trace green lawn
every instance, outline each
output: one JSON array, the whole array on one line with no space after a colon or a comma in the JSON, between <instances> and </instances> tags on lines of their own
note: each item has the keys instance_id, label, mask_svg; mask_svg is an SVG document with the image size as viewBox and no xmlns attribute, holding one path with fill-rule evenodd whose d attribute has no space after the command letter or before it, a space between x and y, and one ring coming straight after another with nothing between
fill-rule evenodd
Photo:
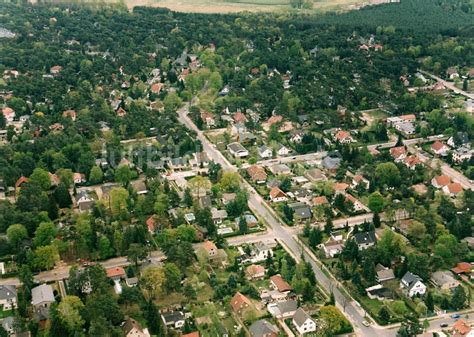
<instances>
[{"instance_id":1,"label":"green lawn","mask_svg":"<svg viewBox=\"0 0 474 337\"><path fill-rule=\"evenodd\" d=\"M6 317L13 316L13 311L11 310L6 311L0 310L0 319L2 319Z\"/></svg>"}]
</instances>

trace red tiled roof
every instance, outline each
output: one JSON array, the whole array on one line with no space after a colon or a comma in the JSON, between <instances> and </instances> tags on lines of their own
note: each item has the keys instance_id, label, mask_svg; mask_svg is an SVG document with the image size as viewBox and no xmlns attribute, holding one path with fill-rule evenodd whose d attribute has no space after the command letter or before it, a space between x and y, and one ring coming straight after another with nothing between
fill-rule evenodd
<instances>
[{"instance_id":1,"label":"red tiled roof","mask_svg":"<svg viewBox=\"0 0 474 337\"><path fill-rule=\"evenodd\" d=\"M276 287L279 292L284 292L291 291L292 289L292 287L279 275L273 275L270 279L271 283Z\"/></svg>"},{"instance_id":2,"label":"red tiled roof","mask_svg":"<svg viewBox=\"0 0 474 337\"><path fill-rule=\"evenodd\" d=\"M453 194L457 194L461 192L462 192L463 189L461 184L457 183L451 183L447 185L446 185L449 192Z\"/></svg>"},{"instance_id":3,"label":"red tiled roof","mask_svg":"<svg viewBox=\"0 0 474 337\"><path fill-rule=\"evenodd\" d=\"M216 250L217 252L217 248L216 246L213 242L209 241L205 241L203 244L203 248L208 252L212 251L210 250Z\"/></svg>"},{"instance_id":4,"label":"red tiled roof","mask_svg":"<svg viewBox=\"0 0 474 337\"><path fill-rule=\"evenodd\" d=\"M442 150L445 146L443 143L438 140L434 142L431 146L431 147L434 151L438 151Z\"/></svg>"},{"instance_id":5,"label":"red tiled roof","mask_svg":"<svg viewBox=\"0 0 474 337\"><path fill-rule=\"evenodd\" d=\"M273 199L279 197L285 197L286 195L281 189L277 187L273 187L269 194L272 200Z\"/></svg>"},{"instance_id":6,"label":"red tiled roof","mask_svg":"<svg viewBox=\"0 0 474 337\"><path fill-rule=\"evenodd\" d=\"M416 118L417 117L413 114L406 114L408 115L403 115L399 117L403 120L415 120Z\"/></svg>"},{"instance_id":7,"label":"red tiled roof","mask_svg":"<svg viewBox=\"0 0 474 337\"><path fill-rule=\"evenodd\" d=\"M146 226L147 224L148 231L153 232L155 231L155 221L153 217L154 216L150 216L146 221Z\"/></svg>"},{"instance_id":8,"label":"red tiled roof","mask_svg":"<svg viewBox=\"0 0 474 337\"><path fill-rule=\"evenodd\" d=\"M449 184L450 182L450 178L448 176L444 175L441 175L434 177L435 182L436 180L437 185L441 186L445 186Z\"/></svg>"},{"instance_id":9,"label":"red tiled roof","mask_svg":"<svg viewBox=\"0 0 474 337\"><path fill-rule=\"evenodd\" d=\"M124 277L126 275L125 270L121 267L117 267L113 268L108 268L106 271L107 276L110 278L120 277Z\"/></svg>"},{"instance_id":10,"label":"red tiled roof","mask_svg":"<svg viewBox=\"0 0 474 337\"><path fill-rule=\"evenodd\" d=\"M246 116L241 112L239 111L234 114L233 118L235 122L246 122L247 120Z\"/></svg>"},{"instance_id":11,"label":"red tiled roof","mask_svg":"<svg viewBox=\"0 0 474 337\"><path fill-rule=\"evenodd\" d=\"M337 183L335 184L334 185L334 190L337 191L344 191L350 186L346 183Z\"/></svg>"},{"instance_id":12,"label":"red tiled roof","mask_svg":"<svg viewBox=\"0 0 474 337\"><path fill-rule=\"evenodd\" d=\"M390 149L390 153L393 158L399 158L401 155L406 154L406 150L404 146L400 146L398 147L394 147Z\"/></svg>"},{"instance_id":13,"label":"red tiled roof","mask_svg":"<svg viewBox=\"0 0 474 337\"><path fill-rule=\"evenodd\" d=\"M470 263L464 262L459 262L455 267L451 269L455 274L459 274L464 273L468 274L471 273L472 267Z\"/></svg>"},{"instance_id":14,"label":"red tiled roof","mask_svg":"<svg viewBox=\"0 0 474 337\"><path fill-rule=\"evenodd\" d=\"M23 183L28 182L28 178L24 176L22 176L16 181L15 186L16 188L20 187Z\"/></svg>"},{"instance_id":15,"label":"red tiled roof","mask_svg":"<svg viewBox=\"0 0 474 337\"><path fill-rule=\"evenodd\" d=\"M347 138L350 138L351 137L349 132L341 130L336 133L335 138L338 140L343 140Z\"/></svg>"},{"instance_id":16,"label":"red tiled roof","mask_svg":"<svg viewBox=\"0 0 474 337\"><path fill-rule=\"evenodd\" d=\"M270 126L276 123L282 122L283 118L281 115L271 116L267 121L267 124Z\"/></svg>"},{"instance_id":17,"label":"red tiled roof","mask_svg":"<svg viewBox=\"0 0 474 337\"><path fill-rule=\"evenodd\" d=\"M454 331L462 335L464 335L468 334L471 330L470 326L466 324L466 322L461 318L454 323L453 327L453 331Z\"/></svg>"},{"instance_id":18,"label":"red tiled roof","mask_svg":"<svg viewBox=\"0 0 474 337\"><path fill-rule=\"evenodd\" d=\"M265 272L265 268L263 266L259 265L251 265L246 268L246 270L247 274L251 276L257 275Z\"/></svg>"},{"instance_id":19,"label":"red tiled roof","mask_svg":"<svg viewBox=\"0 0 474 337\"><path fill-rule=\"evenodd\" d=\"M329 203L326 197L324 196L320 196L313 198L313 203L315 206L329 204Z\"/></svg>"},{"instance_id":20,"label":"red tiled roof","mask_svg":"<svg viewBox=\"0 0 474 337\"><path fill-rule=\"evenodd\" d=\"M6 117L12 115L16 114L15 113L13 109L9 107L4 107L2 110L3 115Z\"/></svg>"},{"instance_id":21,"label":"red tiled roof","mask_svg":"<svg viewBox=\"0 0 474 337\"><path fill-rule=\"evenodd\" d=\"M239 292L237 292L233 297L231 300L231 303L230 303L233 310L237 312L250 305L250 300Z\"/></svg>"},{"instance_id":22,"label":"red tiled roof","mask_svg":"<svg viewBox=\"0 0 474 337\"><path fill-rule=\"evenodd\" d=\"M200 337L200 335L198 331L194 331L196 332L193 332L186 334L181 335L181 337Z\"/></svg>"}]
</instances>

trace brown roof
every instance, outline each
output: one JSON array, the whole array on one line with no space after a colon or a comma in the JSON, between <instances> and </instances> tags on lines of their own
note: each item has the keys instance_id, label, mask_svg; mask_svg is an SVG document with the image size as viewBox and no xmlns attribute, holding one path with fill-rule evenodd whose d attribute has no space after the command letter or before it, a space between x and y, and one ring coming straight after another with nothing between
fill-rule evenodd
<instances>
[{"instance_id":1,"label":"brown roof","mask_svg":"<svg viewBox=\"0 0 474 337\"><path fill-rule=\"evenodd\" d=\"M338 140L343 140L347 138L350 138L351 137L349 132L341 130L336 133L335 138Z\"/></svg>"},{"instance_id":2,"label":"brown roof","mask_svg":"<svg viewBox=\"0 0 474 337\"><path fill-rule=\"evenodd\" d=\"M461 192L462 192L463 189L461 184L457 183L451 183L447 185L446 185L449 192L453 194L457 194Z\"/></svg>"},{"instance_id":3,"label":"brown roof","mask_svg":"<svg viewBox=\"0 0 474 337\"><path fill-rule=\"evenodd\" d=\"M346 183L337 183L335 184L334 185L334 190L337 191L344 191L350 186Z\"/></svg>"},{"instance_id":4,"label":"brown roof","mask_svg":"<svg viewBox=\"0 0 474 337\"><path fill-rule=\"evenodd\" d=\"M319 196L314 198L313 197L312 203L313 201L313 205L317 206L319 205L323 205L330 204L325 196Z\"/></svg>"},{"instance_id":5,"label":"brown roof","mask_svg":"<svg viewBox=\"0 0 474 337\"><path fill-rule=\"evenodd\" d=\"M398 147L394 147L390 149L390 153L393 158L399 158L401 155L406 154L406 150L404 146L400 146Z\"/></svg>"},{"instance_id":6,"label":"brown roof","mask_svg":"<svg viewBox=\"0 0 474 337\"><path fill-rule=\"evenodd\" d=\"M68 117L72 119L75 119L76 117L76 111L71 109L69 110L67 110L63 112L63 117Z\"/></svg>"},{"instance_id":7,"label":"brown roof","mask_svg":"<svg viewBox=\"0 0 474 337\"><path fill-rule=\"evenodd\" d=\"M276 123L282 122L283 118L281 115L271 116L267 121L267 124L270 126Z\"/></svg>"},{"instance_id":8,"label":"brown roof","mask_svg":"<svg viewBox=\"0 0 474 337\"><path fill-rule=\"evenodd\" d=\"M399 117L403 120L415 120L416 118L417 117L413 114L406 114L408 115L403 115Z\"/></svg>"},{"instance_id":9,"label":"brown roof","mask_svg":"<svg viewBox=\"0 0 474 337\"><path fill-rule=\"evenodd\" d=\"M466 322L461 318L454 323L453 327L453 331L454 331L462 335L464 335L468 334L471 330L470 326L466 324Z\"/></svg>"},{"instance_id":10,"label":"brown roof","mask_svg":"<svg viewBox=\"0 0 474 337\"><path fill-rule=\"evenodd\" d=\"M163 83L154 83L153 85L152 83L150 90L154 93L159 93L161 90L163 86Z\"/></svg>"},{"instance_id":11,"label":"brown roof","mask_svg":"<svg viewBox=\"0 0 474 337\"><path fill-rule=\"evenodd\" d=\"M279 275L273 275L270 279L271 283L276 287L279 292L284 292L291 291L292 289L292 287Z\"/></svg>"},{"instance_id":12,"label":"brown roof","mask_svg":"<svg viewBox=\"0 0 474 337\"><path fill-rule=\"evenodd\" d=\"M286 195L281 189L277 187L273 187L269 194L272 200L273 199L279 197L285 197Z\"/></svg>"},{"instance_id":13,"label":"brown roof","mask_svg":"<svg viewBox=\"0 0 474 337\"><path fill-rule=\"evenodd\" d=\"M450 270L452 271L456 274L466 273L467 274L471 273L471 271L472 267L470 263L464 262L459 262L455 267Z\"/></svg>"},{"instance_id":14,"label":"brown roof","mask_svg":"<svg viewBox=\"0 0 474 337\"><path fill-rule=\"evenodd\" d=\"M16 181L15 186L16 188L21 187L22 184L26 182L28 182L28 178L24 177L26 176L22 176Z\"/></svg>"},{"instance_id":15,"label":"brown roof","mask_svg":"<svg viewBox=\"0 0 474 337\"><path fill-rule=\"evenodd\" d=\"M413 167L417 165L422 163L420 159L415 155L405 158L404 163L409 167Z\"/></svg>"},{"instance_id":16,"label":"brown roof","mask_svg":"<svg viewBox=\"0 0 474 337\"><path fill-rule=\"evenodd\" d=\"M127 335L131 330L135 329L139 331L143 332L142 328L138 322L133 319L129 318L127 318L127 319L125 322L122 327L122 331Z\"/></svg>"},{"instance_id":17,"label":"brown roof","mask_svg":"<svg viewBox=\"0 0 474 337\"><path fill-rule=\"evenodd\" d=\"M237 292L233 297L231 300L231 303L230 303L233 310L237 312L240 311L251 304L250 300L239 292Z\"/></svg>"},{"instance_id":18,"label":"brown roof","mask_svg":"<svg viewBox=\"0 0 474 337\"><path fill-rule=\"evenodd\" d=\"M126 115L126 111L121 107L118 108L116 112L119 117L122 117Z\"/></svg>"},{"instance_id":19,"label":"brown roof","mask_svg":"<svg viewBox=\"0 0 474 337\"><path fill-rule=\"evenodd\" d=\"M434 151L438 151L442 150L445 146L443 143L438 140L434 142L431 146L431 147Z\"/></svg>"},{"instance_id":20,"label":"brown roof","mask_svg":"<svg viewBox=\"0 0 474 337\"><path fill-rule=\"evenodd\" d=\"M106 269L107 276L110 278L120 277L124 277L126 275L125 270L121 267L117 267L113 268L110 268Z\"/></svg>"},{"instance_id":21,"label":"brown roof","mask_svg":"<svg viewBox=\"0 0 474 337\"><path fill-rule=\"evenodd\" d=\"M3 115L6 117L13 114L14 115L15 113L13 109L9 107L4 107L2 110Z\"/></svg>"},{"instance_id":22,"label":"brown roof","mask_svg":"<svg viewBox=\"0 0 474 337\"><path fill-rule=\"evenodd\" d=\"M261 180L266 180L267 176L267 175L264 168L260 166L255 165L248 167L247 171L252 180L256 181Z\"/></svg>"},{"instance_id":23,"label":"brown roof","mask_svg":"<svg viewBox=\"0 0 474 337\"><path fill-rule=\"evenodd\" d=\"M239 111L234 114L233 118L235 122L246 122L247 120L246 116L241 112Z\"/></svg>"},{"instance_id":24,"label":"brown roof","mask_svg":"<svg viewBox=\"0 0 474 337\"><path fill-rule=\"evenodd\" d=\"M246 272L248 275L254 277L252 276L257 275L265 272L265 268L263 266L259 265L251 265L246 268Z\"/></svg>"},{"instance_id":25,"label":"brown roof","mask_svg":"<svg viewBox=\"0 0 474 337\"><path fill-rule=\"evenodd\" d=\"M155 221L153 217L154 216L150 216L146 221L146 224L149 231L152 232L155 230Z\"/></svg>"},{"instance_id":26,"label":"brown roof","mask_svg":"<svg viewBox=\"0 0 474 337\"><path fill-rule=\"evenodd\" d=\"M213 250L217 251L217 247L216 246L213 242L209 241L205 241L203 244L203 247L208 253Z\"/></svg>"},{"instance_id":27,"label":"brown roof","mask_svg":"<svg viewBox=\"0 0 474 337\"><path fill-rule=\"evenodd\" d=\"M450 182L450 178L448 176L444 175L440 175L435 177L434 178L436 182L439 186L445 186L449 184Z\"/></svg>"}]
</instances>

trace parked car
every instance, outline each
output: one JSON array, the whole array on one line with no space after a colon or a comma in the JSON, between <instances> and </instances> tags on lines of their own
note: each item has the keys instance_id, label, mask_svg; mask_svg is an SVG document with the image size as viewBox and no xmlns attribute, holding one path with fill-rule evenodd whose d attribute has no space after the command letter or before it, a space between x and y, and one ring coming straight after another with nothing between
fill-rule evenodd
<instances>
[{"instance_id":1,"label":"parked car","mask_svg":"<svg viewBox=\"0 0 474 337\"><path fill-rule=\"evenodd\" d=\"M456 314L451 315L452 320L453 319L457 319L461 317L461 315L456 313Z\"/></svg>"}]
</instances>

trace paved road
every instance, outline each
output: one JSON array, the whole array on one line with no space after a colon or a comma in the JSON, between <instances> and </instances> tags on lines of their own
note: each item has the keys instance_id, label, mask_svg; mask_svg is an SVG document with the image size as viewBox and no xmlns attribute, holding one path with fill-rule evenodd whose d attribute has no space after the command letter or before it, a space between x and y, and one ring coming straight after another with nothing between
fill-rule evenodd
<instances>
[{"instance_id":1,"label":"paved road","mask_svg":"<svg viewBox=\"0 0 474 337\"><path fill-rule=\"evenodd\" d=\"M407 139L403 140L403 144L406 146L417 144L421 144L438 140L444 140L448 139L448 137L443 135L435 135L433 136L429 136L425 138L421 138ZM367 149L371 150L378 149L384 149L393 147L396 145L397 141L390 141L392 142L381 143L369 145L368 144Z\"/></svg>"},{"instance_id":2,"label":"paved road","mask_svg":"<svg viewBox=\"0 0 474 337\"><path fill-rule=\"evenodd\" d=\"M258 165L266 167L277 164L287 164L297 162L303 162L301 161L308 162L322 159L328 154L325 150L320 152L310 153L308 154L298 155L283 157L279 157L274 159L262 160L257 162ZM245 168L251 165L245 164L241 167Z\"/></svg>"},{"instance_id":3,"label":"paved road","mask_svg":"<svg viewBox=\"0 0 474 337\"><path fill-rule=\"evenodd\" d=\"M421 161L426 164L431 166L432 169L436 169L440 167L442 173L450 177L452 181L457 182L462 185L464 189L474 189L474 184L465 176L460 172L454 169L449 165L439 159L433 159L415 147L409 147L409 150L417 154Z\"/></svg>"},{"instance_id":4,"label":"paved road","mask_svg":"<svg viewBox=\"0 0 474 337\"><path fill-rule=\"evenodd\" d=\"M451 90L468 98L474 99L474 94L470 93L456 87L453 83L454 82L449 82L435 75L422 70L418 70L422 73L429 76L430 77L435 80L442 83L445 87Z\"/></svg>"},{"instance_id":5,"label":"paved road","mask_svg":"<svg viewBox=\"0 0 474 337\"><path fill-rule=\"evenodd\" d=\"M364 319L364 313L355 303L349 302L337 287L333 280L326 276L320 268L313 257L305 250L302 251L302 247L295 239L292 234L274 215L270 210L261 196L243 179L242 184L249 192L249 206L254 213L261 219L265 221L271 229L274 237L284 245L297 258L302 255L312 266L318 281L323 288L328 292L333 292L338 307L343 310L352 323L358 335L363 336L395 336L394 332L380 329L376 329L372 326L366 327L361 324ZM236 167L229 163L225 157L210 143L199 129L194 124L187 115L187 105L178 111L178 120L190 129L195 131L203 146L203 150L206 151L210 159L221 164L223 169L236 172L238 171Z\"/></svg>"}]
</instances>

